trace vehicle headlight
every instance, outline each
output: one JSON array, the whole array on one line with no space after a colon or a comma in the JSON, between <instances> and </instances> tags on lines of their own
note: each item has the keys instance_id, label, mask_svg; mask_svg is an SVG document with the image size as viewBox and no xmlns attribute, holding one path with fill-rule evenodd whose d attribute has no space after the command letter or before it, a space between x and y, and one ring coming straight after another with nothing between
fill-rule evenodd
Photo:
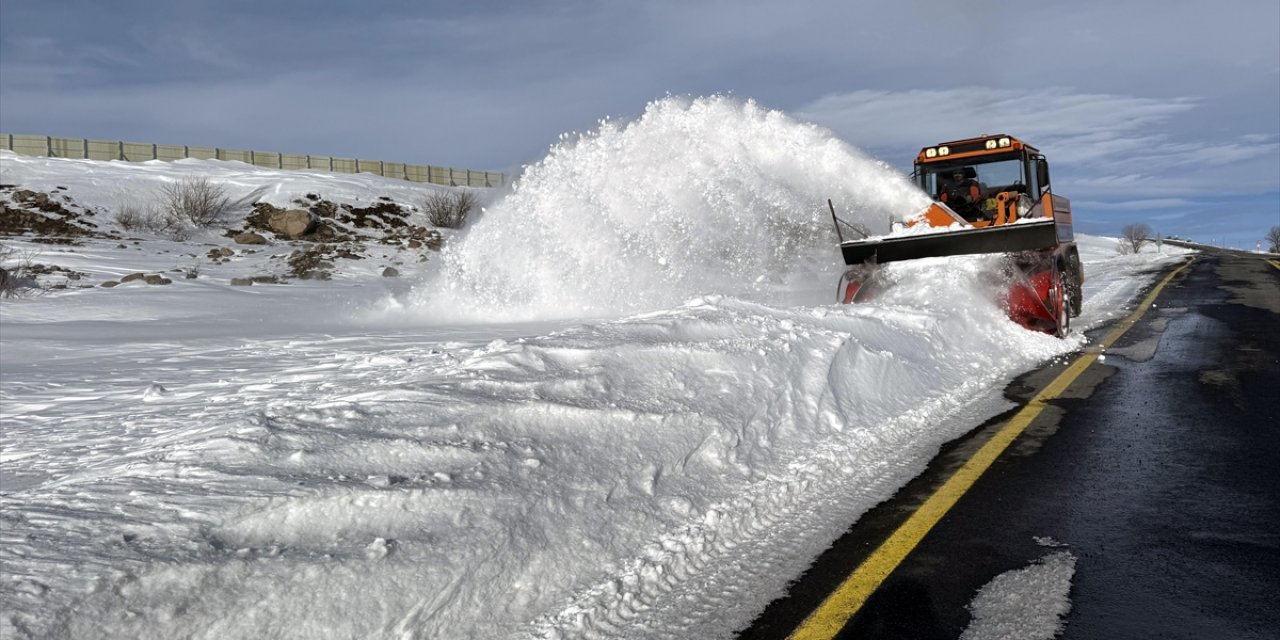
<instances>
[{"instance_id":1,"label":"vehicle headlight","mask_svg":"<svg viewBox=\"0 0 1280 640\"><path fill-rule=\"evenodd\" d=\"M943 146L938 148L938 155L944 157L949 155L950 151L949 147Z\"/></svg>"},{"instance_id":2,"label":"vehicle headlight","mask_svg":"<svg viewBox=\"0 0 1280 640\"><path fill-rule=\"evenodd\" d=\"M932 158L937 157L938 153L936 148L929 148L925 150L925 154L926 158Z\"/></svg>"},{"instance_id":3,"label":"vehicle headlight","mask_svg":"<svg viewBox=\"0 0 1280 640\"><path fill-rule=\"evenodd\" d=\"M1011 146L1011 139L1007 137L1003 137L998 140L999 147L1007 147Z\"/></svg>"},{"instance_id":4,"label":"vehicle headlight","mask_svg":"<svg viewBox=\"0 0 1280 640\"><path fill-rule=\"evenodd\" d=\"M989 150L995 149L997 148L997 144L996 140L987 140L985 143L985 148Z\"/></svg>"}]
</instances>

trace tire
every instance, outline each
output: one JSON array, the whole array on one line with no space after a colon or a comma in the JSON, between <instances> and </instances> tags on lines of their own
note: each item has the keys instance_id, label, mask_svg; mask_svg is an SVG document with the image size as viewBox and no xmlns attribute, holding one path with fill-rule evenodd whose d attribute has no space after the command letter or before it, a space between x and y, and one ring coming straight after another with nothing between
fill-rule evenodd
<instances>
[{"instance_id":1,"label":"tire","mask_svg":"<svg viewBox=\"0 0 1280 640\"><path fill-rule=\"evenodd\" d=\"M1060 338L1065 338L1069 332L1071 309L1068 291L1069 274L1064 273L1063 264L1055 262L1053 270L1052 283L1049 299L1049 306L1056 320L1053 336Z\"/></svg>"},{"instance_id":2,"label":"tire","mask_svg":"<svg viewBox=\"0 0 1280 640\"><path fill-rule=\"evenodd\" d=\"M1080 263L1078 254L1073 250L1069 256L1067 266L1067 286L1068 300L1070 304L1070 311L1069 315L1072 317L1078 317L1082 309L1082 269Z\"/></svg>"}]
</instances>

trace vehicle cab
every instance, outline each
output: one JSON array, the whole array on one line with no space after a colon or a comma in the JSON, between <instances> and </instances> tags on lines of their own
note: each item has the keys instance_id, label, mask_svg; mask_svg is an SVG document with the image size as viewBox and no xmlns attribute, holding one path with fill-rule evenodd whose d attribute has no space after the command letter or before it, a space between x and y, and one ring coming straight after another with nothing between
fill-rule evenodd
<instances>
[{"instance_id":1,"label":"vehicle cab","mask_svg":"<svg viewBox=\"0 0 1280 640\"><path fill-rule=\"evenodd\" d=\"M945 143L923 148L916 159L914 176L919 186L937 202L942 202L971 225L981 227L1010 223L1022 218L1054 216L1055 208L1051 194L1047 161L1038 149L1006 134L997 134ZM1062 197L1060 205L1067 206L1066 199ZM1065 212L1069 218L1069 205Z\"/></svg>"}]
</instances>

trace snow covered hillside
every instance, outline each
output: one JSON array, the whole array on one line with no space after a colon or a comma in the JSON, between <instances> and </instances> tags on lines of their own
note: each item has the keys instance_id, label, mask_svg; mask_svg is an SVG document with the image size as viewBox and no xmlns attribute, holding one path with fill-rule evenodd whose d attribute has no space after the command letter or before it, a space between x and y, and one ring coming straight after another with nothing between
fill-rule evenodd
<instances>
[{"instance_id":1,"label":"snow covered hillside","mask_svg":"<svg viewBox=\"0 0 1280 640\"><path fill-rule=\"evenodd\" d=\"M440 254L380 227L355 229L368 237L329 249L330 280L291 276L290 257L316 242L273 238L265 245L236 245L219 230L195 230L183 241L121 229L113 218L123 203L145 201L164 183L200 175L225 186L246 217L256 202L282 207L323 199L349 211L389 202L403 208L407 225L426 225L416 206L437 188L371 176L272 171L230 162L121 163L0 156L0 182L91 208L95 232L59 246L29 235L0 241L43 269L38 282L65 287L0 302L0 562L0 636L7 638L424 638L727 637L743 626L851 522L921 471L940 446L1004 407L1000 391L1013 376L1086 344L1078 330L1065 341L1023 330L1007 319L982 279L991 258L967 257L890 265L899 286L869 305L831 305L841 264L823 207L830 196L848 217L872 225L922 205L905 179L822 130L737 100L673 98L653 104L643 118L561 143L508 193L482 194L487 209L465 233L444 231ZM1076 329L1117 317L1175 250L1120 257L1111 238L1083 238L1085 308ZM134 273L169 276L170 284L101 284Z\"/></svg>"}]
</instances>

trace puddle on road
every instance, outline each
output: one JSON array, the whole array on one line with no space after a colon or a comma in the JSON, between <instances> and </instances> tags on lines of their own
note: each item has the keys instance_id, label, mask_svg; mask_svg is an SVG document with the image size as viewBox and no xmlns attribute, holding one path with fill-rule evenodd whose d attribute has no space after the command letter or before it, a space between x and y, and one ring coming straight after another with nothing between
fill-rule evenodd
<instances>
[{"instance_id":1,"label":"puddle on road","mask_svg":"<svg viewBox=\"0 0 1280 640\"><path fill-rule=\"evenodd\" d=\"M1189 309L1185 307L1156 308L1156 316L1147 323L1144 333L1136 339L1122 347L1113 347L1105 353L1109 356L1119 356L1134 362L1147 362L1154 357L1158 349L1160 341L1171 320L1176 317L1186 313Z\"/></svg>"}]
</instances>

